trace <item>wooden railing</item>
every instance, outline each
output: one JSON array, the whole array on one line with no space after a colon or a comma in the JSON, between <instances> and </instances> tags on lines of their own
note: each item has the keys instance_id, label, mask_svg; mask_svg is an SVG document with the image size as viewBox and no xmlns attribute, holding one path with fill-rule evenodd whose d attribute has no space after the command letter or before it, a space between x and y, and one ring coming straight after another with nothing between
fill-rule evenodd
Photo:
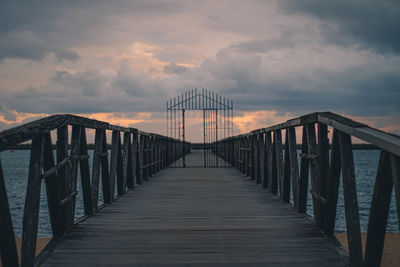
<instances>
[{"instance_id":1,"label":"wooden railing","mask_svg":"<svg viewBox=\"0 0 400 267\"><path fill-rule=\"evenodd\" d=\"M0 152L23 142L31 141L31 145L28 181L24 209L22 231L21 266L32 266L39 263L62 238L73 225L94 214L101 208L115 200L182 156L184 146L188 154L190 147L189 142L185 145L178 140L155 134L143 132L133 128L126 128L99 121L71 115L54 115L0 133ZM19 266L15 239L3 174L0 161L0 253L3 266ZM42 179L45 183L53 238L42 253L35 259L39 214L40 195ZM80 170L84 211L85 215L77 220L74 218L76 206L78 166ZM90 174L86 129L95 129L95 134L92 171ZM110 165L108 159L106 132L112 131L111 154ZM100 178L101 179L104 204L98 206ZM53 153L52 130L56 138L56 160ZM116 184L117 192L113 192ZM69 143L69 132L71 136Z\"/></svg>"},{"instance_id":2,"label":"wooden railing","mask_svg":"<svg viewBox=\"0 0 400 267\"><path fill-rule=\"evenodd\" d=\"M295 210L301 213L306 213L308 184L311 179L311 189L314 223L329 237L334 239L334 231L340 179L342 176L344 204L349 252L350 266L379 266L381 262L389 208L393 186L395 190L398 219L400 223L400 137L388 134L368 126L329 112L323 112L306 115L271 127L256 130L246 134L228 138L219 142L218 149L218 155L272 193L279 195L282 201L289 203L292 191L292 204ZM381 150L370 211L365 252L363 256L357 195L352 146L352 136L374 145ZM296 140L296 127L302 127L301 146L301 160L299 167ZM282 131L285 131L285 143L282 142ZM328 129L333 129L332 135L328 135ZM332 140L330 144L328 136Z\"/></svg>"}]
</instances>

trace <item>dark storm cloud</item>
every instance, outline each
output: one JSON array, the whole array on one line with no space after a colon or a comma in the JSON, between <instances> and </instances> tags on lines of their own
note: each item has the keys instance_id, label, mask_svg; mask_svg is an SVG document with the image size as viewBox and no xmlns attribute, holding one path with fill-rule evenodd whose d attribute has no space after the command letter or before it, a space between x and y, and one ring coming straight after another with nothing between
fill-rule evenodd
<instances>
[{"instance_id":1,"label":"dark storm cloud","mask_svg":"<svg viewBox=\"0 0 400 267\"><path fill-rule=\"evenodd\" d=\"M27 75L24 85L8 78L7 90L0 90L1 113L13 120L13 111L32 113L156 112L164 111L165 100L192 88L208 88L234 100L236 111L276 110L280 113L290 112L297 115L323 110L366 116L380 116L400 113L400 46L399 3L392 1L290 1L278 2L286 13L272 12L273 8L267 2L227 1L220 5L209 1L207 5L193 1L188 4L184 1L101 1L42 1L38 4L31 1L4 1L0 3L0 58L1 64L9 64L11 70L20 68L18 64L5 58L22 58L38 61L51 54L55 58L45 70L39 68L40 62L28 62L44 76L39 80ZM76 63L57 64L57 60L72 60ZM136 42L142 44L136 52L131 49ZM185 67L178 63L197 64L193 67ZM155 72L146 72L146 68L155 68ZM198 51L208 51L195 56ZM82 54L81 59L75 50Z\"/></svg>"},{"instance_id":2,"label":"dark storm cloud","mask_svg":"<svg viewBox=\"0 0 400 267\"><path fill-rule=\"evenodd\" d=\"M54 54L57 60L61 61L64 60L69 60L74 61L79 59L79 56L76 52L59 47L54 45L54 46L42 39L37 35L31 32L25 31L21 31L17 32L11 32L3 35L0 41L0 61L6 58L18 58L34 60L41 60L50 53Z\"/></svg>"},{"instance_id":3,"label":"dark storm cloud","mask_svg":"<svg viewBox=\"0 0 400 267\"><path fill-rule=\"evenodd\" d=\"M166 91L160 88L161 84L161 80L149 78L142 73L133 71L126 62L123 62L120 67L117 73L102 72L97 70L87 69L79 72L57 71L50 77L46 85L40 87L28 86L27 88L10 93L5 91L0 90L0 106L7 106L8 109L26 113L85 113L108 112L129 112L133 111L140 112L151 112L163 111L164 105L160 105L166 98ZM4 113L4 110L0 110L0 113Z\"/></svg>"},{"instance_id":4,"label":"dark storm cloud","mask_svg":"<svg viewBox=\"0 0 400 267\"><path fill-rule=\"evenodd\" d=\"M254 54L252 50L235 49L243 44L236 44L218 52L216 56L207 60L200 66L185 74L186 79L196 80L200 83L207 84L223 95L236 100L236 108L240 110L276 110L281 113L290 112L298 114L324 110L331 110L337 112L344 112L355 115L372 116L382 116L388 114L396 114L400 113L400 60L395 58L391 60L383 58L372 60L351 66L344 65L339 68L331 69L310 65L303 63L297 68L279 71L273 71L274 65L264 66L265 60L262 55ZM244 44L253 43L249 41Z\"/></svg>"},{"instance_id":5,"label":"dark storm cloud","mask_svg":"<svg viewBox=\"0 0 400 267\"><path fill-rule=\"evenodd\" d=\"M299 1L291 0L280 1L281 7L287 12L305 14L319 19L321 22L320 28L323 36L327 42L345 46L355 46L362 49L372 49L379 53L393 53L400 54L400 1L396 0L385 0L381 1L369 0L360 0L348 1L344 0L330 1L308 0Z\"/></svg>"},{"instance_id":6,"label":"dark storm cloud","mask_svg":"<svg viewBox=\"0 0 400 267\"><path fill-rule=\"evenodd\" d=\"M110 36L113 32L111 18L116 15L121 16L128 14L137 18L145 16L160 16L175 13L185 5L174 1L167 2L159 0L147 1L143 0L129 1L94 1L90 0L78 1L59 1L45 0L38 3L34 1L6 1L0 1L0 61L6 58L20 58L32 60L41 60L51 52L58 61L67 60L76 61L80 56L71 48L78 45L85 44L89 41L93 42L107 39L111 41ZM104 35L107 30L108 34Z\"/></svg>"},{"instance_id":7,"label":"dark storm cloud","mask_svg":"<svg viewBox=\"0 0 400 267\"><path fill-rule=\"evenodd\" d=\"M281 33L280 38L262 39L258 39L252 40L233 43L229 48L236 50L240 53L267 53L275 50L291 48L295 47L296 42L293 38L294 33L290 31L285 31Z\"/></svg>"}]
</instances>

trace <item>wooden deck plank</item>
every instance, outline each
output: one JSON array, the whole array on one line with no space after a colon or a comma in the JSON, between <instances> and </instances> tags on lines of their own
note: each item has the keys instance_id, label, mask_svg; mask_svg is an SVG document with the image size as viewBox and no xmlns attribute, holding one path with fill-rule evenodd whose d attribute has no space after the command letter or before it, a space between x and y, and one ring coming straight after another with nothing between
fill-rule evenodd
<instances>
[{"instance_id":1,"label":"wooden deck plank","mask_svg":"<svg viewBox=\"0 0 400 267\"><path fill-rule=\"evenodd\" d=\"M75 226L45 262L43 266L73 265L78 266L155 266L159 265L174 266L235 266L239 265L256 266L345 266L346 262L335 246L324 238L319 229L301 214L295 212L293 208L265 191L261 185L257 185L232 168L170 168L159 173L140 186L101 211L95 216ZM193 153L187 156L189 163L202 159L202 153Z\"/></svg>"}]
</instances>

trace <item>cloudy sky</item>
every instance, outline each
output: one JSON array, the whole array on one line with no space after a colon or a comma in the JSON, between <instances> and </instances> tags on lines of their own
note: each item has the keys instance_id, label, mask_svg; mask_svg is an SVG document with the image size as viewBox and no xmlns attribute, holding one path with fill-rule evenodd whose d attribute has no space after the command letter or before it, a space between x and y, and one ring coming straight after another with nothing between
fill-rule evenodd
<instances>
[{"instance_id":1,"label":"cloudy sky","mask_svg":"<svg viewBox=\"0 0 400 267\"><path fill-rule=\"evenodd\" d=\"M291 117L317 111L331 111L345 115L387 131L399 133L400 125L400 0L321 1L317 0L243 1L165 1L161 0L67 1L4 1L0 2L0 130L53 113L71 113L165 134L165 100L194 88L208 88L233 100L235 107L235 133L243 132L283 121Z\"/></svg>"}]
</instances>

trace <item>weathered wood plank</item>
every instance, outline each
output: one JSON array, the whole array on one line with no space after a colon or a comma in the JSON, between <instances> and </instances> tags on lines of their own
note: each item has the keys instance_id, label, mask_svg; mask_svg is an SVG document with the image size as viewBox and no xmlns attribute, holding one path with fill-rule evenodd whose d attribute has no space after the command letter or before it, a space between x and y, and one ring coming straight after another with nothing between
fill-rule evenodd
<instances>
[{"instance_id":1,"label":"weathered wood plank","mask_svg":"<svg viewBox=\"0 0 400 267\"><path fill-rule=\"evenodd\" d=\"M396 156L392 155L391 156L391 164L393 183L395 193L396 205L398 217L399 227L399 231L400 229L400 158Z\"/></svg>"},{"instance_id":2,"label":"weathered wood plank","mask_svg":"<svg viewBox=\"0 0 400 267\"><path fill-rule=\"evenodd\" d=\"M122 167L123 173L122 178L123 176L122 182L118 187L118 194L121 195L125 194L126 190L127 180L129 173L128 175L129 161L130 139L130 133L124 133L123 142L122 161Z\"/></svg>"},{"instance_id":3,"label":"weathered wood plank","mask_svg":"<svg viewBox=\"0 0 400 267\"><path fill-rule=\"evenodd\" d=\"M19 266L18 259L17 250L16 246L15 239L10 211L7 195L3 173L2 169L1 160L0 161L0 238L0 251L2 266Z\"/></svg>"},{"instance_id":4,"label":"weathered wood plank","mask_svg":"<svg viewBox=\"0 0 400 267\"><path fill-rule=\"evenodd\" d=\"M301 213L306 213L307 211L307 194L308 190L309 170L309 159L306 157L301 157L300 173L299 184L299 207L298 211ZM308 148L307 139L308 141L306 126L303 126L302 133L302 155L304 155L308 154Z\"/></svg>"},{"instance_id":5,"label":"weathered wood plank","mask_svg":"<svg viewBox=\"0 0 400 267\"><path fill-rule=\"evenodd\" d=\"M101 130L103 131L102 135L103 141L102 139L101 158L101 175L102 183L103 199L104 203L108 203L108 204L112 202L111 189L110 175L109 170L107 142L106 135L106 130Z\"/></svg>"},{"instance_id":6,"label":"weathered wood plank","mask_svg":"<svg viewBox=\"0 0 400 267\"><path fill-rule=\"evenodd\" d=\"M53 174L49 175L44 178L45 180L47 197L50 219L53 235L57 237L63 235L63 225L65 223L59 220L63 218L57 217L59 208L57 198L57 196L60 192L57 191L59 187L58 182L56 178L56 173L54 172ZM51 169L55 167L54 155L53 154L52 142L50 132L43 134L44 147L43 152L43 172L46 172Z\"/></svg>"},{"instance_id":7,"label":"weathered wood plank","mask_svg":"<svg viewBox=\"0 0 400 267\"><path fill-rule=\"evenodd\" d=\"M99 186L101 171L101 155L103 144L102 146L103 140L103 130L101 129L96 129L95 136L95 145L93 153L92 177L92 186L91 184L92 193L91 195L92 199L93 211L96 212L98 211L98 204Z\"/></svg>"},{"instance_id":8,"label":"weathered wood plank","mask_svg":"<svg viewBox=\"0 0 400 267\"><path fill-rule=\"evenodd\" d=\"M138 182L139 184L143 183L143 169L144 151L144 136L140 134L139 137L139 142L138 167L139 167ZM172 145L170 141L169 143L169 147L168 151L171 152L172 150ZM172 160L172 155L169 155L169 161L168 165L171 164Z\"/></svg>"},{"instance_id":9,"label":"weathered wood plank","mask_svg":"<svg viewBox=\"0 0 400 267\"><path fill-rule=\"evenodd\" d=\"M321 227L323 226L324 210L324 203L320 200L322 199L321 190L321 182L322 178L321 167L321 161L319 156L318 158L318 150L316 141L315 126L314 124L307 124L306 127L307 133L308 155L306 155L310 157L310 170L311 190L313 203L314 219L315 224Z\"/></svg>"},{"instance_id":10,"label":"weathered wood plank","mask_svg":"<svg viewBox=\"0 0 400 267\"><path fill-rule=\"evenodd\" d=\"M59 164L65 160L69 156L68 141L68 126L65 125L57 129L57 142L56 146L57 150L56 152L57 156L57 164ZM57 202L58 203L67 196L67 189L66 185L67 177L70 171L70 165L68 162L65 167L58 170L57 173L58 188L57 191L59 192ZM67 214L65 206L60 206L58 210L58 214L59 220L63 223L60 230L61 232L65 232L67 226L66 223L66 216Z\"/></svg>"},{"instance_id":11,"label":"weathered wood plank","mask_svg":"<svg viewBox=\"0 0 400 267\"><path fill-rule=\"evenodd\" d=\"M260 182L264 188L267 188L267 184L266 173L267 170L266 165L265 148L265 144L264 133L260 133L258 138L259 144L258 142L259 150L259 154L260 160L259 158L260 164Z\"/></svg>"},{"instance_id":12,"label":"weathered wood plank","mask_svg":"<svg viewBox=\"0 0 400 267\"><path fill-rule=\"evenodd\" d=\"M93 209L92 198L91 193L92 195L91 183L90 179L89 158L82 158L79 162L81 178L82 191L83 197L83 202L85 211L85 215L92 215L94 211ZM82 127L81 132L80 155L88 155L87 143L86 136L86 129Z\"/></svg>"},{"instance_id":13,"label":"weathered wood plank","mask_svg":"<svg viewBox=\"0 0 400 267\"><path fill-rule=\"evenodd\" d=\"M346 221L346 226L348 239L350 258L352 266L362 266L363 261L362 252L361 239L360 226L356 188L353 155L350 136L344 133L340 133L339 137L340 145L340 151L342 171L343 187Z\"/></svg>"},{"instance_id":14,"label":"weathered wood plank","mask_svg":"<svg viewBox=\"0 0 400 267\"><path fill-rule=\"evenodd\" d=\"M110 170L110 188L111 192L110 193L111 197L111 201L114 201L115 191L115 186L117 178L118 159L118 155L121 148L120 147L120 132L115 130L112 133L111 149Z\"/></svg>"},{"instance_id":15,"label":"weathered wood plank","mask_svg":"<svg viewBox=\"0 0 400 267\"><path fill-rule=\"evenodd\" d=\"M288 142L289 137L288 130L286 130L285 136L285 140L284 159L283 175L282 188L282 200L287 203L290 203L290 182L291 182L290 178L291 178L290 168L289 143L288 145L289 141Z\"/></svg>"},{"instance_id":16,"label":"weathered wood plank","mask_svg":"<svg viewBox=\"0 0 400 267\"><path fill-rule=\"evenodd\" d=\"M287 133L288 138L286 143L288 151L290 171L290 177L292 184L292 191L293 205L295 209L295 210L299 211L299 178L299 174L298 159L297 154L296 135L296 131L294 127L290 127L292 128L288 128Z\"/></svg>"},{"instance_id":17,"label":"weathered wood plank","mask_svg":"<svg viewBox=\"0 0 400 267\"><path fill-rule=\"evenodd\" d=\"M267 158L268 178L267 176L268 183L268 187L270 191L272 194L276 194L277 191L276 178L276 167L274 156L274 146L272 142L272 139L271 132L267 132L265 136Z\"/></svg>"},{"instance_id":18,"label":"weathered wood plank","mask_svg":"<svg viewBox=\"0 0 400 267\"><path fill-rule=\"evenodd\" d=\"M283 154L282 141L281 130L275 130L274 133L274 141L275 151L276 171L276 180L278 181L279 185L279 194L281 199L283 200L284 194L284 169Z\"/></svg>"},{"instance_id":19,"label":"weathered wood plank","mask_svg":"<svg viewBox=\"0 0 400 267\"><path fill-rule=\"evenodd\" d=\"M43 136L39 136L32 139L32 143L31 150L29 167L28 182L26 194L23 218L22 235L21 262L21 266L26 267L33 266L35 256L38 227L39 217L39 210L41 186L41 176L44 144Z\"/></svg>"},{"instance_id":20,"label":"weathered wood plank","mask_svg":"<svg viewBox=\"0 0 400 267\"><path fill-rule=\"evenodd\" d=\"M384 242L389 211L389 207L392 194L393 183L390 158L390 154L388 152L382 151L380 157L377 173L374 190L369 219L367 237L364 266L380 266L382 258Z\"/></svg>"},{"instance_id":21,"label":"weathered wood plank","mask_svg":"<svg viewBox=\"0 0 400 267\"><path fill-rule=\"evenodd\" d=\"M327 235L333 235L334 231L336 215L337 203L339 189L339 185L341 166L340 154L339 133L337 130L334 130L332 138L332 146L331 157L330 161L327 182L327 202L325 214L324 231Z\"/></svg>"}]
</instances>

